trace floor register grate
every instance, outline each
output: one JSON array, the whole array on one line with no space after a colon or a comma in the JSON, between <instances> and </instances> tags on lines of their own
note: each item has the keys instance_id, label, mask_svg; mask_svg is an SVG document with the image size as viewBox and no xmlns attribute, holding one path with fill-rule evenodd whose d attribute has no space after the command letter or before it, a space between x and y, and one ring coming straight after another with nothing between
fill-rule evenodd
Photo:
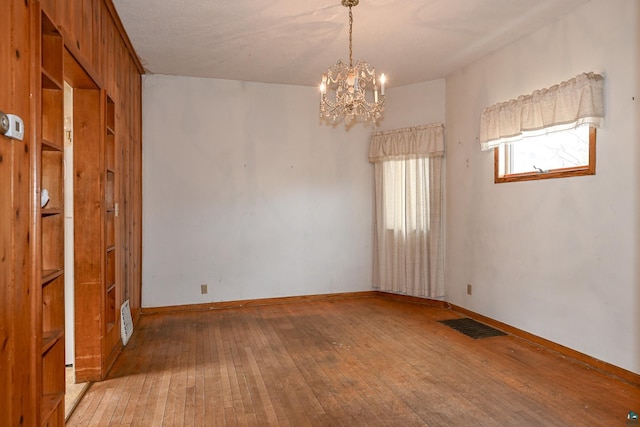
<instances>
[{"instance_id":1,"label":"floor register grate","mask_svg":"<svg viewBox=\"0 0 640 427\"><path fill-rule=\"evenodd\" d=\"M481 323L469 318L461 318L457 319L440 320L439 322L444 324L474 339L475 339L507 335L506 333L494 328Z\"/></svg>"}]
</instances>

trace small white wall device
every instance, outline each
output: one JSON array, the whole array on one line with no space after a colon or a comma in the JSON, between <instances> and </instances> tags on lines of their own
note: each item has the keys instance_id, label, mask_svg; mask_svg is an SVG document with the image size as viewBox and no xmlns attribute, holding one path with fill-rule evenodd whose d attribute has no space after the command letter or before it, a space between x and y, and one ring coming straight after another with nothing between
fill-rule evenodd
<instances>
[{"instance_id":1,"label":"small white wall device","mask_svg":"<svg viewBox=\"0 0 640 427\"><path fill-rule=\"evenodd\" d=\"M23 121L19 116L11 114L6 114L0 111L0 134L7 136L7 137L19 140L24 140L24 125Z\"/></svg>"}]
</instances>

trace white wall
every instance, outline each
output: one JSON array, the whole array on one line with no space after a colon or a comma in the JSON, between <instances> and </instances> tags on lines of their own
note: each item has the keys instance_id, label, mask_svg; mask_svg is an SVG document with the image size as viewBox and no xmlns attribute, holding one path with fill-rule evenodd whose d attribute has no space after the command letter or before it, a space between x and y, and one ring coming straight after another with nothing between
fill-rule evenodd
<instances>
[{"instance_id":1,"label":"white wall","mask_svg":"<svg viewBox=\"0 0 640 427\"><path fill-rule=\"evenodd\" d=\"M145 77L143 84L143 306L163 306L222 301L367 290L371 288L372 168L366 160L370 130L357 125L345 132L344 124L333 127L318 124L318 89L312 88L221 80L154 75ZM208 295L200 295L200 284L208 284Z\"/></svg>"},{"instance_id":2,"label":"white wall","mask_svg":"<svg viewBox=\"0 0 640 427\"><path fill-rule=\"evenodd\" d=\"M639 48L640 8L637 0L593 0L555 23L447 77L447 256L446 279L448 301L640 374L640 212L639 87ZM481 108L561 82L589 70L605 76L606 119L597 136L597 176L499 184L493 184L493 152L480 152L478 140ZM473 296L466 295L467 283L473 284Z\"/></svg>"},{"instance_id":3,"label":"white wall","mask_svg":"<svg viewBox=\"0 0 640 427\"><path fill-rule=\"evenodd\" d=\"M446 86L445 78L422 83L398 87L392 87L388 89L385 101L385 108L384 119L380 122L377 130L388 130L434 123L444 123L446 114L445 106Z\"/></svg>"},{"instance_id":4,"label":"white wall","mask_svg":"<svg viewBox=\"0 0 640 427\"><path fill-rule=\"evenodd\" d=\"M373 170L367 159L370 134L375 129L358 124L346 129L342 123L334 127L318 122L318 88L238 82L222 80L153 75L143 78L143 307L150 307L286 296L371 290L371 254ZM402 88L389 88L387 94L387 113L377 129L391 129L445 120L445 79ZM199 284L208 284L209 293L201 296Z\"/></svg>"}]
</instances>

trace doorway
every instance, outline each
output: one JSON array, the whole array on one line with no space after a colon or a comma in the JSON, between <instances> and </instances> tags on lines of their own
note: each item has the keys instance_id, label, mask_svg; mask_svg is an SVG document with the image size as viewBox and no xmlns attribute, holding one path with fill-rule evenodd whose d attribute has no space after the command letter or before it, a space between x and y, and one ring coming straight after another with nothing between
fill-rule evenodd
<instances>
[{"instance_id":1,"label":"doorway","mask_svg":"<svg viewBox=\"0 0 640 427\"><path fill-rule=\"evenodd\" d=\"M65 232L64 241L65 278L64 294L65 296L65 364L68 368L73 366L75 356L74 313L74 255L73 196L73 89L71 85L65 81L64 84L64 211L65 221L64 228Z\"/></svg>"},{"instance_id":2,"label":"doorway","mask_svg":"<svg viewBox=\"0 0 640 427\"><path fill-rule=\"evenodd\" d=\"M74 282L75 278L74 269L74 218L73 153L73 87L65 80L64 85L64 213L64 228L65 232L64 241L65 279L64 291L65 299L65 371L66 381L65 404L65 420L69 417L88 388L89 382L76 383L74 365L75 357L75 290Z\"/></svg>"},{"instance_id":3,"label":"doorway","mask_svg":"<svg viewBox=\"0 0 640 427\"><path fill-rule=\"evenodd\" d=\"M82 311L77 308L87 304L78 293L76 287L77 270L76 235L76 230L83 230L82 218L78 224L78 215L76 215L76 200L83 197L82 190L78 191L75 184L76 166L74 148L94 143L84 135L81 129L86 126L86 116L91 115L95 116L94 122L99 122L101 112L99 108L84 113L79 116L73 112L79 110L78 101L82 104L83 92L91 92L99 95L100 89L68 51L64 49L64 98L63 109L64 122L63 126L64 132L64 227L65 303L65 363L66 367L65 420L69 417L88 388L90 382L82 380L78 381L76 374L77 362L76 356L82 356L82 352L77 350L83 339L77 335L77 324L82 321Z\"/></svg>"}]
</instances>

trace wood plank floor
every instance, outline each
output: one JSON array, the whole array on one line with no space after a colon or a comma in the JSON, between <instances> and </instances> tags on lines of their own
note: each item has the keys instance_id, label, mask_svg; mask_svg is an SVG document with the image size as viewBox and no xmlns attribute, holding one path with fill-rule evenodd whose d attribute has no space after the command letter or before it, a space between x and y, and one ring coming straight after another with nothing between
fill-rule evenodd
<instances>
[{"instance_id":1,"label":"wood plank floor","mask_svg":"<svg viewBox=\"0 0 640 427\"><path fill-rule=\"evenodd\" d=\"M640 389L511 335L474 340L436 321L461 316L447 309L373 297L205 311L143 315L133 336L105 381L93 384L68 422L69 426L351 426L625 426L628 411L640 409Z\"/></svg>"}]
</instances>

